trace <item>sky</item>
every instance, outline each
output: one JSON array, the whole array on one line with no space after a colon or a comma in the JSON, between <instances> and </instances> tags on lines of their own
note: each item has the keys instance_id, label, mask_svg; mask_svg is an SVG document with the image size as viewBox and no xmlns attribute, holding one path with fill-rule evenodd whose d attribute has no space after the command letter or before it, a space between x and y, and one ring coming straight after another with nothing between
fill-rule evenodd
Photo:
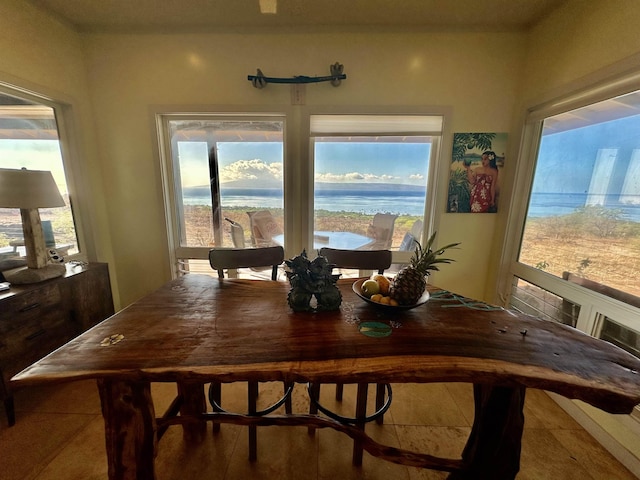
<instances>
[{"instance_id":1,"label":"sky","mask_svg":"<svg viewBox=\"0 0 640 480\"><path fill-rule=\"evenodd\" d=\"M68 193L67 189L59 143L57 140L0 140L0 168L19 169L24 167L31 170L47 170L51 171L55 181L62 195Z\"/></svg>"},{"instance_id":2,"label":"sky","mask_svg":"<svg viewBox=\"0 0 640 480\"><path fill-rule=\"evenodd\" d=\"M628 195L640 195L640 116L631 116L620 119L542 136L538 157L538 162L532 192L575 193L586 193L593 190L603 190L611 194L617 194L623 192Z\"/></svg>"},{"instance_id":3,"label":"sky","mask_svg":"<svg viewBox=\"0 0 640 480\"><path fill-rule=\"evenodd\" d=\"M394 144L373 142L363 143L337 142L317 142L316 147L315 179L319 182L342 183L399 183L413 185L425 185L428 169L428 161L430 153L430 143L410 143ZM283 156L282 144L278 142L252 143L236 143L228 142L219 144L218 157L221 183L232 181L248 181L255 185L272 185L274 181L282 182L283 168L282 160ZM193 142L189 144L180 142L179 147L182 180L185 187L205 185L209 176L206 144Z\"/></svg>"}]
</instances>

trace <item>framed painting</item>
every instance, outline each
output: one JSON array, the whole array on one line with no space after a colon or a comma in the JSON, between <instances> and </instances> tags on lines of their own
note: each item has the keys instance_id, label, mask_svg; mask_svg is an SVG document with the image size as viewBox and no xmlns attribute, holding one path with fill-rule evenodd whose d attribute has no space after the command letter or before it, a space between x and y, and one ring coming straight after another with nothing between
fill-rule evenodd
<instances>
[{"instance_id":1,"label":"framed painting","mask_svg":"<svg viewBox=\"0 0 640 480\"><path fill-rule=\"evenodd\" d=\"M507 137L508 133L454 133L452 156L448 193L447 213L496 213L498 208L498 202L500 190L500 171L504 166Z\"/></svg>"}]
</instances>

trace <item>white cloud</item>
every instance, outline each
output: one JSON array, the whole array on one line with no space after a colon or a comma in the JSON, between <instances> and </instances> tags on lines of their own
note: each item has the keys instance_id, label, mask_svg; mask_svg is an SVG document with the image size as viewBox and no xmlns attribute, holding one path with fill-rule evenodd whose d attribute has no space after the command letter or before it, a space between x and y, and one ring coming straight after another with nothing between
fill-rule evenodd
<instances>
[{"instance_id":1,"label":"white cloud","mask_svg":"<svg viewBox=\"0 0 640 480\"><path fill-rule=\"evenodd\" d=\"M220 179L221 183L233 181L247 180L258 181L271 181L275 180L282 181L283 175L283 167L282 163L266 163L258 158L251 160L239 160L223 167L220 171Z\"/></svg>"},{"instance_id":2,"label":"white cloud","mask_svg":"<svg viewBox=\"0 0 640 480\"><path fill-rule=\"evenodd\" d=\"M351 172L344 174L322 173L317 173L314 179L318 182L345 183L355 182L370 183L387 183L399 180L401 178L394 176L385 174L381 175L370 174L368 173Z\"/></svg>"},{"instance_id":3,"label":"white cloud","mask_svg":"<svg viewBox=\"0 0 640 480\"><path fill-rule=\"evenodd\" d=\"M411 174L410 176L409 174L409 179L412 180L423 180L424 178L425 177L421 174Z\"/></svg>"}]
</instances>

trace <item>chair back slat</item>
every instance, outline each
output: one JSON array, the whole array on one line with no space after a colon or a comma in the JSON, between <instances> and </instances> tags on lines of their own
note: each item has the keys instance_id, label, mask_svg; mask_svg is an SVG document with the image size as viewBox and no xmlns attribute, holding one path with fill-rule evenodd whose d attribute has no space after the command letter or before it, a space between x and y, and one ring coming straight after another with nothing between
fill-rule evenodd
<instances>
[{"instance_id":1,"label":"chair back slat","mask_svg":"<svg viewBox=\"0 0 640 480\"><path fill-rule=\"evenodd\" d=\"M329 263L334 265L338 268L365 270L376 270L381 274L391 265L392 255L390 250L353 250L337 249L326 247L319 250L319 255L326 257Z\"/></svg>"},{"instance_id":2,"label":"chair back slat","mask_svg":"<svg viewBox=\"0 0 640 480\"><path fill-rule=\"evenodd\" d=\"M231 269L272 266L272 280L276 280L278 268L284 261L284 250L282 246L240 249L232 248L214 248L209 251L209 261L212 268L217 271L220 278L224 278L224 269Z\"/></svg>"}]
</instances>

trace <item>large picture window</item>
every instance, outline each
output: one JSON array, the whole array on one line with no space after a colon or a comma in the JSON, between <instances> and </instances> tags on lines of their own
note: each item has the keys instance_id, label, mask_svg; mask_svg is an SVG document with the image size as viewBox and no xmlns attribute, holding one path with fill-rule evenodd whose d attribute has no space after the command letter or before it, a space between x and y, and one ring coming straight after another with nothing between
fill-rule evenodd
<instances>
[{"instance_id":1,"label":"large picture window","mask_svg":"<svg viewBox=\"0 0 640 480\"><path fill-rule=\"evenodd\" d=\"M247 248L280 244L289 252L298 253L304 249L311 254L323 247L358 249L390 249L394 251L394 262L406 263L430 223L436 196L431 188L443 122L443 115L376 114L307 114L292 126L286 114L231 112L227 113L158 114L170 248L176 273L199 271L212 273L207 261L211 247ZM302 146L310 141L308 156ZM301 141L308 132L310 137Z\"/></svg>"},{"instance_id":2,"label":"large picture window","mask_svg":"<svg viewBox=\"0 0 640 480\"><path fill-rule=\"evenodd\" d=\"M55 106L42 104L35 99L15 93L9 93L8 89L0 89L0 168L40 170L51 171L56 184L65 201L65 206L57 208L44 208L39 210L47 247L54 248L63 256L79 253L79 245L65 172ZM20 209L0 209L0 260L16 259L25 255Z\"/></svg>"},{"instance_id":3,"label":"large picture window","mask_svg":"<svg viewBox=\"0 0 640 480\"><path fill-rule=\"evenodd\" d=\"M432 160L442 127L442 117L414 115L346 115L312 115L310 119L312 152L314 165L314 220L313 224L315 249L324 246L352 249L389 249L397 251L413 251L422 237Z\"/></svg>"},{"instance_id":4,"label":"large picture window","mask_svg":"<svg viewBox=\"0 0 640 480\"><path fill-rule=\"evenodd\" d=\"M517 245L505 276L511 307L550 320L566 324L615 344L635 355L640 353L640 133L640 90L622 94L613 92L608 98L602 98L607 86L599 86L596 100L590 101L591 93L583 91L532 110L526 123L521 162L513 203L517 206L523 191L529 192L521 213L516 206L513 216L523 220L511 223L505 246ZM560 105L572 105L563 109Z\"/></svg>"},{"instance_id":5,"label":"large picture window","mask_svg":"<svg viewBox=\"0 0 640 480\"><path fill-rule=\"evenodd\" d=\"M192 271L199 264L189 259L206 259L209 249L213 247L250 248L274 243L272 237L284 233L283 168L283 150L284 118L270 116L258 117L219 115L206 115L190 118L165 117L165 130L170 148L165 163L166 178L165 187L169 194L168 208L173 226L171 236L179 270Z\"/></svg>"},{"instance_id":6,"label":"large picture window","mask_svg":"<svg viewBox=\"0 0 640 480\"><path fill-rule=\"evenodd\" d=\"M543 119L541 134L519 259L523 263L560 277L574 274L640 297L640 151L640 92L635 92Z\"/></svg>"}]
</instances>

